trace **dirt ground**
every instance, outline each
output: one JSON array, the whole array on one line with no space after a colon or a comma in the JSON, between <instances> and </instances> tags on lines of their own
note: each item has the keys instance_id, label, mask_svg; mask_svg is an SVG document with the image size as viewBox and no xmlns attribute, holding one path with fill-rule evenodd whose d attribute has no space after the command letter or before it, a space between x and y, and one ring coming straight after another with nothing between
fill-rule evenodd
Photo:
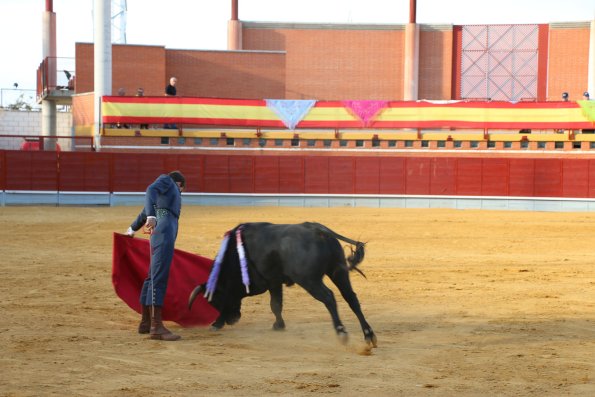
<instances>
[{"instance_id":1,"label":"dirt ground","mask_svg":"<svg viewBox=\"0 0 595 397\"><path fill-rule=\"evenodd\" d=\"M157 342L135 333L139 317L115 295L111 282L112 231L123 232L141 208L131 207L1 207L0 217L0 396L311 396L316 394L359 396L595 396L595 213L556 213L462 210L340 208L228 208L187 206L183 209L177 248L213 258L224 232L240 222L267 221L278 223L320 222L344 235L367 242L366 258L361 266L368 279L352 272L352 280L365 314L378 337L378 347L366 356L362 332L352 312L337 293L340 314L351 336L347 345L341 345L334 333L327 310L297 286L285 289L285 332L273 331L267 294L244 300L241 322L216 333L206 328L182 328L171 322L167 326L184 337L180 342Z\"/></svg>"}]
</instances>

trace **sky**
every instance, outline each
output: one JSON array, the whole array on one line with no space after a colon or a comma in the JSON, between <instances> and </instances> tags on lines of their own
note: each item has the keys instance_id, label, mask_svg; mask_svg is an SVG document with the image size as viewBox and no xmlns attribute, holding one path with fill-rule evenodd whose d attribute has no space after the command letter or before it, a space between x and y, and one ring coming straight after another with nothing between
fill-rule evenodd
<instances>
[{"instance_id":1,"label":"sky","mask_svg":"<svg viewBox=\"0 0 595 397\"><path fill-rule=\"evenodd\" d=\"M127 0L126 27L126 43L136 45L162 45L170 49L190 49L225 50L227 41L227 23L231 15L231 0ZM503 24L595 21L595 0L417 0L417 24ZM409 0L239 0L239 19L245 21L315 23L361 23L400 24L407 23L409 18ZM19 89L34 90L36 85L36 71L42 60L42 19L45 9L46 0L0 0L0 91L6 98L17 82ZM53 0L53 10L56 14L57 54L58 58L74 58L76 42L93 42L93 14L94 0ZM125 1L111 1L119 5Z\"/></svg>"}]
</instances>

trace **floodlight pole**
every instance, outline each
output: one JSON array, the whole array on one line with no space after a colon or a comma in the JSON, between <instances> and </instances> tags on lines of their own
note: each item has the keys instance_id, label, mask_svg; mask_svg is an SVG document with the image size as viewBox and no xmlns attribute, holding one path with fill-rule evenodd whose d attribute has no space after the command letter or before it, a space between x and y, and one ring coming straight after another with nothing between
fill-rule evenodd
<instances>
[{"instance_id":1,"label":"floodlight pole","mask_svg":"<svg viewBox=\"0 0 595 397\"><path fill-rule=\"evenodd\" d=\"M111 95L112 91L112 56L111 33L111 0L94 0L94 129L95 147L98 152L101 148L101 132L102 128L101 117L101 100L103 96Z\"/></svg>"},{"instance_id":2,"label":"floodlight pole","mask_svg":"<svg viewBox=\"0 0 595 397\"><path fill-rule=\"evenodd\" d=\"M53 0L46 0L45 5L45 10L42 19L42 53L43 59L47 61L47 86L50 90L54 90L56 86L57 73L56 26L56 15L53 11ZM41 123L41 135L45 137L57 136L56 108L57 109L56 101L45 98L41 101L42 118ZM45 139L43 150L55 150L56 146L56 139Z\"/></svg>"}]
</instances>

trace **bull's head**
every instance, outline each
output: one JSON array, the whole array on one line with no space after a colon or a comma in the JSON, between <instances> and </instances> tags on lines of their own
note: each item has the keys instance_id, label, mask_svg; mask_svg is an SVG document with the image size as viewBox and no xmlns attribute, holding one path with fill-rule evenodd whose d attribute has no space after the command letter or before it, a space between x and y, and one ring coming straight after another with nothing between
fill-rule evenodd
<instances>
[{"instance_id":1,"label":"bull's head","mask_svg":"<svg viewBox=\"0 0 595 397\"><path fill-rule=\"evenodd\" d=\"M247 292L243 284L242 275L240 268L241 262L236 243L237 238L229 238L237 232L229 231L226 235L217 257L222 260L217 259L211 272L211 277L214 273L217 275L214 280L209 279L209 290L206 283L196 287L190 295L188 304L190 309L193 302L200 293L204 293L208 290L208 295L205 294L209 303L221 314L213 326L220 329L225 324L233 324L240 320L241 314L241 299L246 296Z\"/></svg>"},{"instance_id":2,"label":"bull's head","mask_svg":"<svg viewBox=\"0 0 595 397\"><path fill-rule=\"evenodd\" d=\"M220 314L216 321L211 325L215 328L222 328L225 324L232 325L239 321L241 314L241 302L242 296L234 296L237 294L229 294L226 288L222 288L218 285L208 301ZM195 300L200 294L204 294L206 288L206 284L201 284L194 288L189 297L188 308L190 310Z\"/></svg>"}]
</instances>

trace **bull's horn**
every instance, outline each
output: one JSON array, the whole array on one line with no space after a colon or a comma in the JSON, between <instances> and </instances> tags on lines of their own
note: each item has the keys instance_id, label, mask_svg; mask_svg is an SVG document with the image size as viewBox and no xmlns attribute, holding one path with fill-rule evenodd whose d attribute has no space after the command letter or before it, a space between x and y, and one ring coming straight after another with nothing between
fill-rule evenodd
<instances>
[{"instance_id":1,"label":"bull's horn","mask_svg":"<svg viewBox=\"0 0 595 397\"><path fill-rule=\"evenodd\" d=\"M189 297L188 305L188 309L191 310L192 305L197 296L201 293L202 289L202 285L198 285L198 286L194 288Z\"/></svg>"}]
</instances>

